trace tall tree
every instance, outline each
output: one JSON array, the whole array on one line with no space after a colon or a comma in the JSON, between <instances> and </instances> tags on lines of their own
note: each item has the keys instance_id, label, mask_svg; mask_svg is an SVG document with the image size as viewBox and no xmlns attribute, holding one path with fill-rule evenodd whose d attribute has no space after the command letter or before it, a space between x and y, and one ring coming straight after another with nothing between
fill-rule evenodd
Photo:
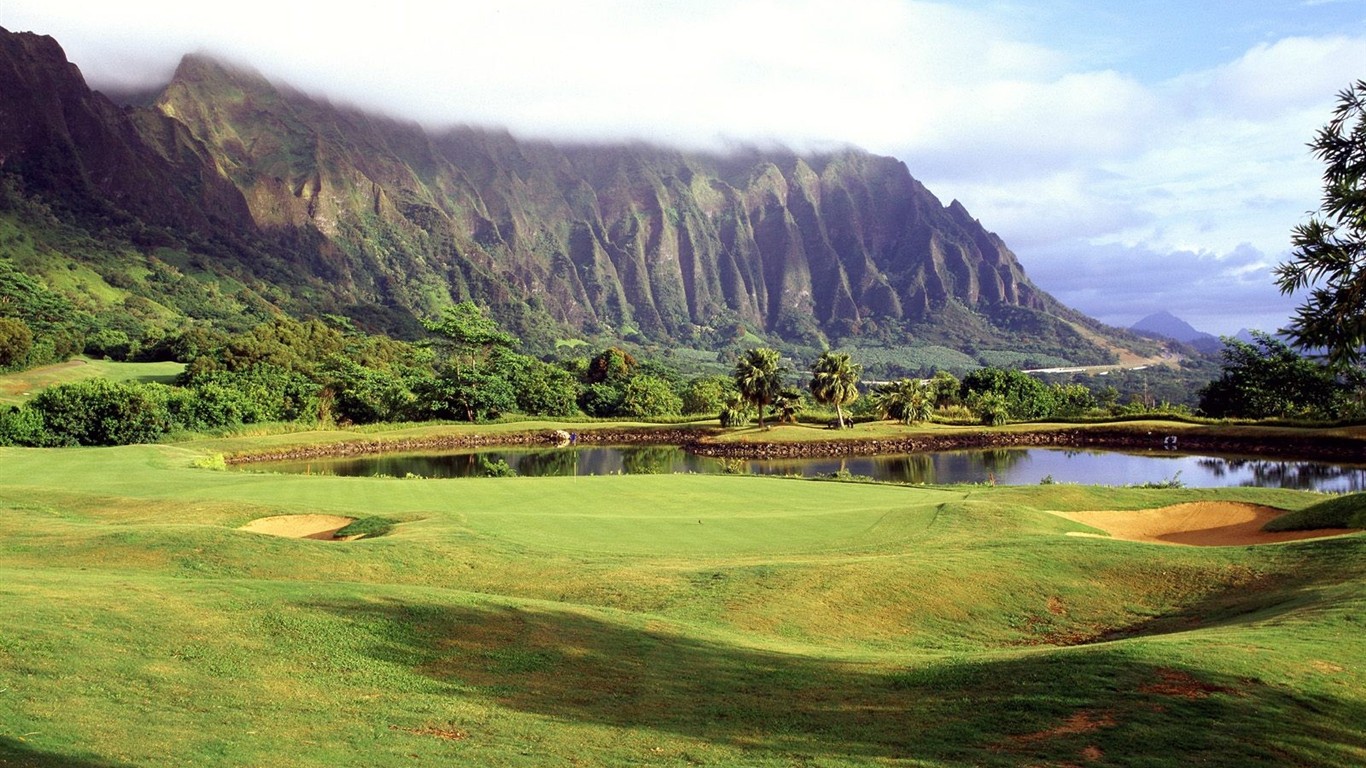
<instances>
[{"instance_id":1,"label":"tall tree","mask_svg":"<svg viewBox=\"0 0 1366 768\"><path fill-rule=\"evenodd\" d=\"M842 407L855 401L859 395L857 386L862 370L862 366L853 362L848 354L826 351L816 362L813 367L813 375L809 387L814 398L819 402L826 405L832 405L836 408L839 428L843 429L846 425Z\"/></svg>"},{"instance_id":2,"label":"tall tree","mask_svg":"<svg viewBox=\"0 0 1366 768\"><path fill-rule=\"evenodd\" d=\"M1308 289L1308 297L1297 310L1287 330L1297 347L1326 349L1329 361L1336 365L1361 365L1366 344L1366 80L1360 80L1340 93L1332 118L1309 145L1317 157L1325 163L1323 196L1319 214L1293 228L1291 259L1276 268L1276 280L1283 294Z\"/></svg>"},{"instance_id":3,"label":"tall tree","mask_svg":"<svg viewBox=\"0 0 1366 768\"><path fill-rule=\"evenodd\" d=\"M1252 344L1229 338L1224 338L1223 365L1221 376L1200 390L1200 409L1204 414L1215 417L1312 417L1333 419L1351 415L1350 385L1337 377L1331 369L1299 355L1285 343L1265 333L1255 332Z\"/></svg>"},{"instance_id":4,"label":"tall tree","mask_svg":"<svg viewBox=\"0 0 1366 768\"><path fill-rule=\"evenodd\" d=\"M762 347L746 350L737 363L734 372L734 378L737 389L745 400L757 408L760 428L766 429L764 418L764 409L776 399L782 390L782 377L786 370L780 361L780 354L771 348Z\"/></svg>"},{"instance_id":5,"label":"tall tree","mask_svg":"<svg viewBox=\"0 0 1366 768\"><path fill-rule=\"evenodd\" d=\"M423 325L428 331L441 336L444 342L450 346L457 365L473 365L481 361L497 348L511 349L519 343L517 337L503 330L495 320L486 316L481 308L471 301L467 300L443 309L441 316L436 320L424 320Z\"/></svg>"}]
</instances>

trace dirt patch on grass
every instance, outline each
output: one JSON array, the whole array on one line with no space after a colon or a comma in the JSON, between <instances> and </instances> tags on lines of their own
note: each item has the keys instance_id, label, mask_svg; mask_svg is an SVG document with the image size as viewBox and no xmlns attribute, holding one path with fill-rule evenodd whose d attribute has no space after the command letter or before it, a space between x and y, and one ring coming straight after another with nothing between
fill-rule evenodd
<instances>
[{"instance_id":1,"label":"dirt patch on grass","mask_svg":"<svg viewBox=\"0 0 1366 768\"><path fill-rule=\"evenodd\" d=\"M1171 669L1160 669L1158 673L1158 680L1140 686L1139 690L1145 693L1188 699L1203 699L1215 693L1237 694L1237 690L1202 681L1183 671Z\"/></svg>"},{"instance_id":2,"label":"dirt patch on grass","mask_svg":"<svg viewBox=\"0 0 1366 768\"><path fill-rule=\"evenodd\" d=\"M1008 743L995 749L1013 752L1031 751L1057 740L1092 734L1105 729L1114 728L1118 723L1113 713L1108 711L1083 710L1073 714L1053 727L1039 731L1010 737ZM1104 752L1095 744L1087 744L1079 750L1078 758L1084 763L1093 763L1104 759ZM1073 763L1049 763L1049 765L1068 766L1077 765Z\"/></svg>"},{"instance_id":3,"label":"dirt patch on grass","mask_svg":"<svg viewBox=\"0 0 1366 768\"><path fill-rule=\"evenodd\" d=\"M322 540L346 540L352 537L337 539L335 533L353 522L353 518L341 516L314 514L302 514L260 518L242 526L241 530L283 537Z\"/></svg>"},{"instance_id":4,"label":"dirt patch on grass","mask_svg":"<svg viewBox=\"0 0 1366 768\"><path fill-rule=\"evenodd\" d=\"M1268 521L1287 513L1277 508L1240 502L1211 501L1184 503L1158 509L1126 511L1055 512L1060 516L1104 531L1114 538L1130 541L1197 546L1238 546L1274 543L1348 534L1356 530L1335 528L1300 531L1268 532L1261 529Z\"/></svg>"},{"instance_id":5,"label":"dirt patch on grass","mask_svg":"<svg viewBox=\"0 0 1366 768\"><path fill-rule=\"evenodd\" d=\"M1052 728L1014 737L1013 741L1022 744L1032 744L1051 740L1066 736L1091 733L1106 728L1114 727L1117 723L1111 712L1088 710L1083 710L1075 713Z\"/></svg>"},{"instance_id":6,"label":"dirt patch on grass","mask_svg":"<svg viewBox=\"0 0 1366 768\"><path fill-rule=\"evenodd\" d=\"M469 738L469 734L461 729L432 727L426 726L418 728L406 728L391 724L390 729L420 736L429 736L450 741L462 741Z\"/></svg>"}]
</instances>

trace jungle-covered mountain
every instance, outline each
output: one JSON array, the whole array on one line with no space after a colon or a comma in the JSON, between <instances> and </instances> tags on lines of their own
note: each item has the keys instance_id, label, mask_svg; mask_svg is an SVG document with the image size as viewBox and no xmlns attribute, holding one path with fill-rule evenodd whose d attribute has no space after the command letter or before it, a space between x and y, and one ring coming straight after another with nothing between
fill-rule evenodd
<instances>
[{"instance_id":1,"label":"jungle-covered mountain","mask_svg":"<svg viewBox=\"0 0 1366 768\"><path fill-rule=\"evenodd\" d=\"M752 149L723 154L690 153L641 144L556 144L468 126L437 130L348 108L273 83L257 73L199 56L185 57L168 84L135 104L120 104L89 87L53 38L0 30L0 291L44 292L57 315L70 310L134 329L202 317L227 324L274 310L342 316L362 328L407 336L442 306L471 297L533 346L564 337L633 338L714 349L723 337L750 333L804 347L864 340L935 343L954 348L1027 349L1077 362L1103 362L1117 333L1069 309L1033 285L1010 250L955 201L945 206L897 160L851 149L814 154Z\"/></svg>"}]
</instances>

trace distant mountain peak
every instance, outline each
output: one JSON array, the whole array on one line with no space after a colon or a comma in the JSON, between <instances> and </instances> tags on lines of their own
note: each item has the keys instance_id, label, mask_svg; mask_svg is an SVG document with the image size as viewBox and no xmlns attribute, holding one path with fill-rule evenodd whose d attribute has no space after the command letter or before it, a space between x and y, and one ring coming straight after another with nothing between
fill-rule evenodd
<instances>
[{"instance_id":1,"label":"distant mountain peak","mask_svg":"<svg viewBox=\"0 0 1366 768\"><path fill-rule=\"evenodd\" d=\"M1202 351L1218 351L1222 346L1222 342L1216 336L1198 330L1182 319L1166 310L1160 310L1145 317L1130 326L1130 330L1142 335L1159 337L1172 340L1189 345Z\"/></svg>"}]
</instances>

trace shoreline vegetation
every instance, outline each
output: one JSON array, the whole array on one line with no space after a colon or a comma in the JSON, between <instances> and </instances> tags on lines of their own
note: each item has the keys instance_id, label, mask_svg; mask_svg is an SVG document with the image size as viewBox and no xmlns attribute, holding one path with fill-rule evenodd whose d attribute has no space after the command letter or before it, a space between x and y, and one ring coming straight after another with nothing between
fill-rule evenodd
<instances>
[{"instance_id":1,"label":"shoreline vegetation","mask_svg":"<svg viewBox=\"0 0 1366 768\"><path fill-rule=\"evenodd\" d=\"M1248 425L1200 425L1163 419L1099 424L1043 423L991 427L934 425L910 427L887 422L872 422L852 431L835 431L809 425L785 425L762 431L757 428L727 429L706 424L674 425L533 422L472 425L406 426L380 430L322 430L263 436L191 441L182 445L220 452L228 465L270 461L445 449L508 446L554 446L564 444L567 435L578 445L677 445L696 455L721 458L797 458L912 453L976 448L1057 447L1162 450L1284 457L1311 460L1354 461L1366 455L1366 425L1339 427L1295 427Z\"/></svg>"}]
</instances>

